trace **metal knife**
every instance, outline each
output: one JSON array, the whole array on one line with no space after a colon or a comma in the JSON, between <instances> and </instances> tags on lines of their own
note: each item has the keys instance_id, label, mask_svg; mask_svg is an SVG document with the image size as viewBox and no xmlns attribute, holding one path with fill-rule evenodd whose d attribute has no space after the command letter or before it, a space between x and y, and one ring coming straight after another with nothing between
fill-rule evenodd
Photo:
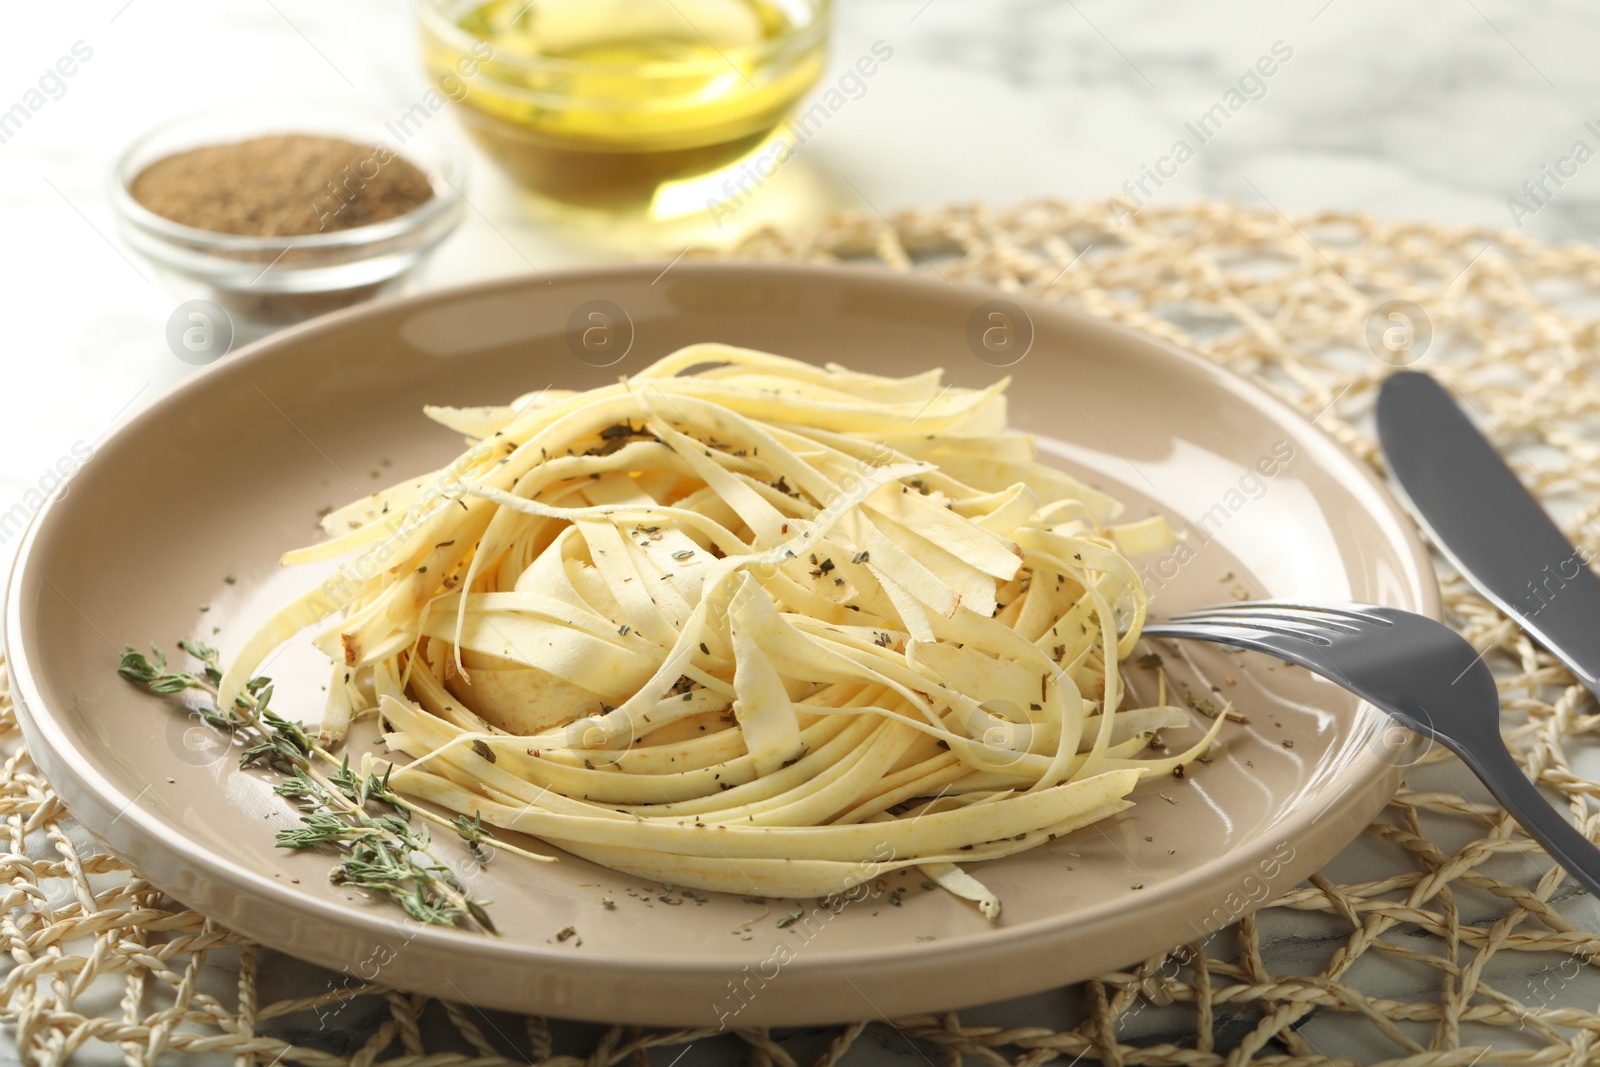
<instances>
[{"instance_id":1,"label":"metal knife","mask_svg":"<svg viewBox=\"0 0 1600 1067\"><path fill-rule=\"evenodd\" d=\"M1482 593L1567 666L1600 699L1600 582L1589 567L1589 554L1575 547L1443 388L1430 375L1399 371L1386 381L1377 400L1377 431L1382 451L1407 503L1431 538L1458 570Z\"/></svg>"}]
</instances>

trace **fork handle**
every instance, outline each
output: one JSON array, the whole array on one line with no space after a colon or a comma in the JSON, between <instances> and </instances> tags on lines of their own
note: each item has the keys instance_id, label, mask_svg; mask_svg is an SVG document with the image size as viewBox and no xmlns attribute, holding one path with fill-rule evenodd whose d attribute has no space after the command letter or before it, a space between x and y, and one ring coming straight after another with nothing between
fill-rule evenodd
<instances>
[{"instance_id":1,"label":"fork handle","mask_svg":"<svg viewBox=\"0 0 1600 1067\"><path fill-rule=\"evenodd\" d=\"M1549 855L1592 895L1600 899L1600 849L1543 796L1497 737L1469 745L1440 735L1439 740L1457 754L1480 778L1495 798L1510 813L1529 835L1538 841Z\"/></svg>"}]
</instances>

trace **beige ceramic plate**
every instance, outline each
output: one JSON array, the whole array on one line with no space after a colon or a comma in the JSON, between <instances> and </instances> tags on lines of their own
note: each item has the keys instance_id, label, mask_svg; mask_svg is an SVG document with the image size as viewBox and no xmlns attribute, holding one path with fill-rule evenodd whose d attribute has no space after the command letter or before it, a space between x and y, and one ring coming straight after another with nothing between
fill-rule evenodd
<instances>
[{"instance_id":1,"label":"beige ceramic plate","mask_svg":"<svg viewBox=\"0 0 1600 1067\"><path fill-rule=\"evenodd\" d=\"M995 292L878 272L781 266L677 265L658 280L659 268L631 268L499 282L364 307L286 332L212 367L129 423L38 516L21 549L5 615L14 690L33 754L82 823L174 896L272 947L396 986L490 1007L627 1023L742 1026L811 1023L951 1008L1020 995L1132 962L1215 930L1316 869L1357 833L1395 788L1401 770L1381 742L1387 721L1332 686L1276 663L1199 647L1184 670L1194 692L1216 685L1250 720L1228 728L1220 755L1185 778L1146 783L1128 814L980 871L1005 902L998 925L909 872L835 915L806 902L690 897L567 858L555 866L499 857L480 872L447 842L505 932L501 939L404 923L393 907L327 883L328 859L276 850L273 833L293 820L285 803L182 717L114 674L121 646L193 634L232 649L272 605L321 575L278 570L279 553L313 539L317 512L456 454L460 440L421 417L423 403L490 404L542 386L592 387L690 342L716 340L893 375L942 365L956 383L978 386L1010 372L1013 424L1040 435L1051 458L1124 499L1135 516L1156 505L1192 528L1189 551L1146 562L1157 616L1247 592L1308 599L1353 598L1438 613L1433 573L1411 528L1365 468L1284 405L1200 359L1104 322L1045 304L989 305ZM323 668L302 650L272 661L280 709L320 709Z\"/></svg>"}]
</instances>

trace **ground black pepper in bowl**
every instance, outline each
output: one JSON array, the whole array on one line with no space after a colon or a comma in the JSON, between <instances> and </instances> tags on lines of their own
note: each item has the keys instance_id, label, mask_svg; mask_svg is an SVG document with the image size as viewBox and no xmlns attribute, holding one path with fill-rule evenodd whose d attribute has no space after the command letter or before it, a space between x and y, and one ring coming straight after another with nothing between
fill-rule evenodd
<instances>
[{"instance_id":1,"label":"ground black pepper in bowl","mask_svg":"<svg viewBox=\"0 0 1600 1067\"><path fill-rule=\"evenodd\" d=\"M437 126L396 128L379 112L346 111L309 103L298 108L276 106L231 108L199 113L155 129L130 146L114 170L111 193L120 232L129 245L147 258L183 305L200 298L219 305L232 322L235 338L247 338L399 289L462 219L466 160L449 130Z\"/></svg>"},{"instance_id":2,"label":"ground black pepper in bowl","mask_svg":"<svg viewBox=\"0 0 1600 1067\"><path fill-rule=\"evenodd\" d=\"M295 236L348 229L405 215L433 197L433 189L426 175L409 161L384 147L358 144L344 139L302 134L279 134L191 149L158 160L141 171L131 184L131 196L151 212L180 224L214 232L255 236Z\"/></svg>"}]
</instances>

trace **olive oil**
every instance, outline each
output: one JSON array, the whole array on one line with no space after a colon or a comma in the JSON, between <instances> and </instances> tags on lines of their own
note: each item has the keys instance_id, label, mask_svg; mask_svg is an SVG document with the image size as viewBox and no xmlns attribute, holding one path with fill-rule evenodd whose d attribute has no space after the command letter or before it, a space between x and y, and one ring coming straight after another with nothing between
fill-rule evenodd
<instances>
[{"instance_id":1,"label":"olive oil","mask_svg":"<svg viewBox=\"0 0 1600 1067\"><path fill-rule=\"evenodd\" d=\"M761 144L819 77L825 58L826 0L495 0L453 5L433 0L433 23L424 18L425 57L433 80L453 98L466 131L521 185L554 200L586 207L623 210L647 208L662 183L694 178L730 165ZM475 72L462 83L457 76L469 64Z\"/></svg>"}]
</instances>

